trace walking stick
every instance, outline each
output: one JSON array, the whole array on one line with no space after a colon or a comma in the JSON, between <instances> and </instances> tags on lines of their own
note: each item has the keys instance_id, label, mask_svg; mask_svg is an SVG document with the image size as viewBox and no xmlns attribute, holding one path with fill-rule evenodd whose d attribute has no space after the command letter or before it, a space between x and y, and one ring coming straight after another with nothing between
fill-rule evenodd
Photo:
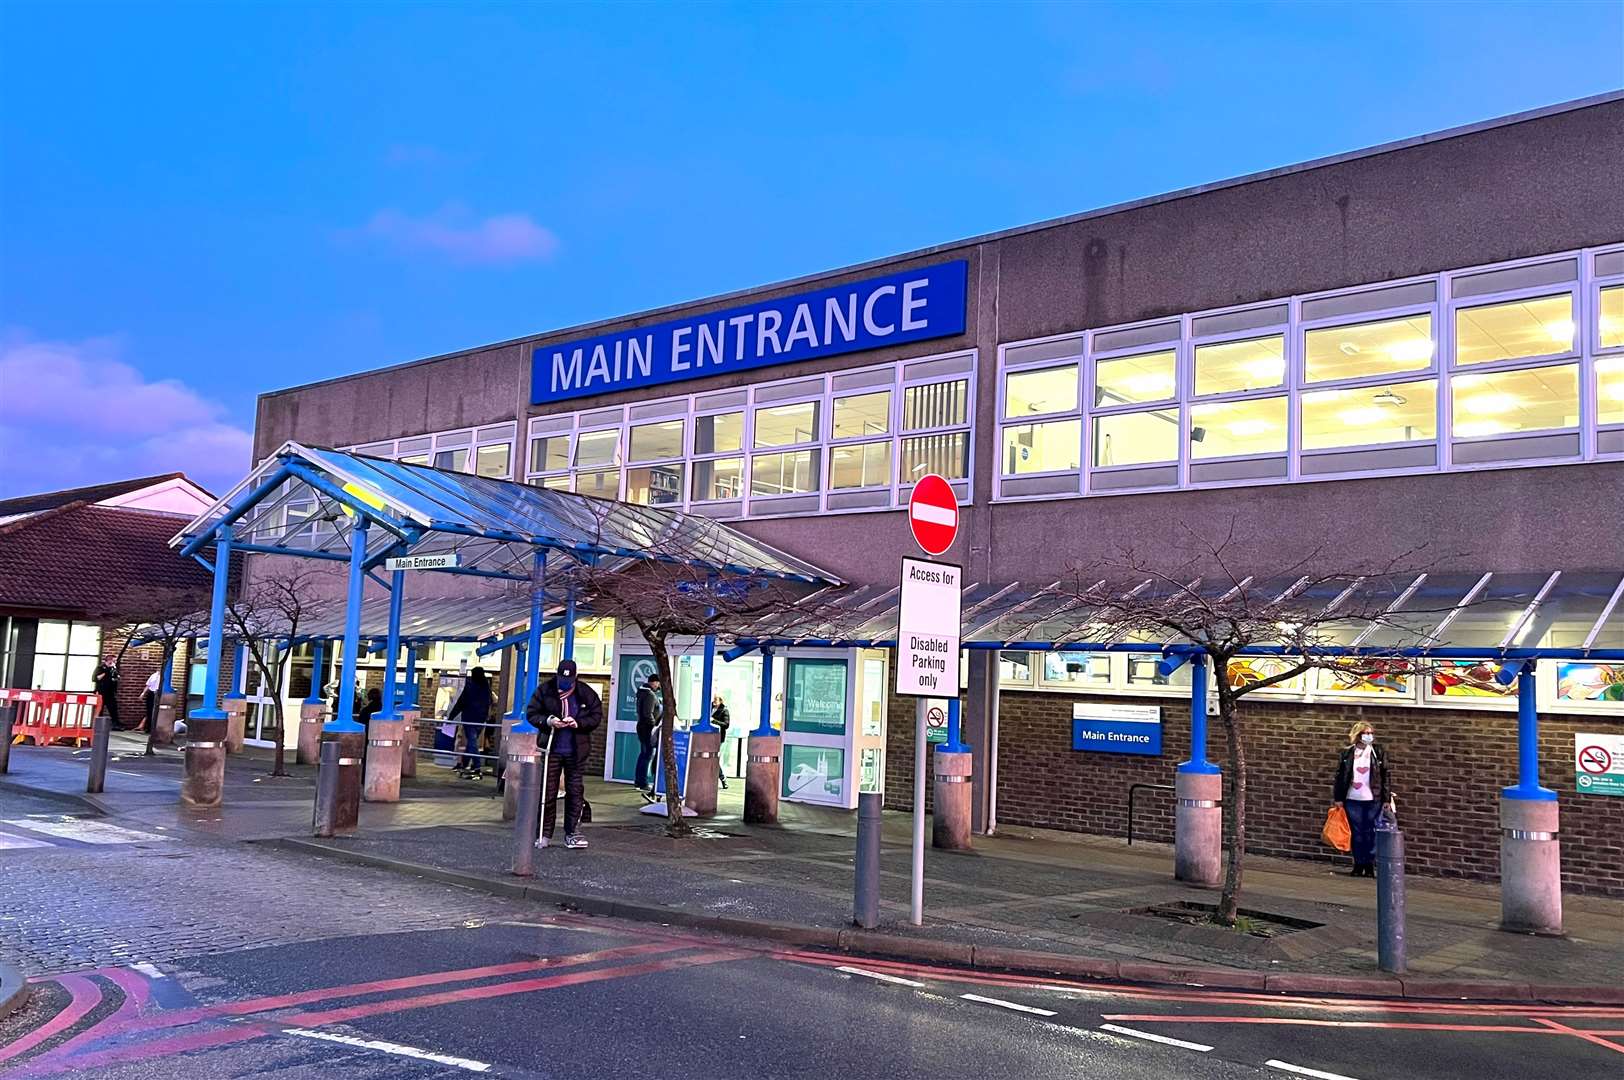
<instances>
[{"instance_id":1,"label":"walking stick","mask_svg":"<svg viewBox=\"0 0 1624 1080\"><path fill-rule=\"evenodd\" d=\"M555 734L557 729L552 726L551 720L556 718L549 718L548 729L548 736L540 760L540 767L541 811L538 815L537 822L537 842L540 843L542 822L544 822L548 795L548 762ZM556 802L556 791L553 796Z\"/></svg>"}]
</instances>

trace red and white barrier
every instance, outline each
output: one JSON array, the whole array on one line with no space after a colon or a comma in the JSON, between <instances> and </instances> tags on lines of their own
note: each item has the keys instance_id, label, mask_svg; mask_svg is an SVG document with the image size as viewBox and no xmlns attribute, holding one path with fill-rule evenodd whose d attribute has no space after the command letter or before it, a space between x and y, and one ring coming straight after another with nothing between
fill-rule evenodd
<instances>
[{"instance_id":1,"label":"red and white barrier","mask_svg":"<svg viewBox=\"0 0 1624 1080\"><path fill-rule=\"evenodd\" d=\"M0 688L0 705L13 704L16 708L12 729L14 740L32 739L35 745L46 746L67 742L86 742L90 741L92 720L101 708L100 695L93 693Z\"/></svg>"}]
</instances>

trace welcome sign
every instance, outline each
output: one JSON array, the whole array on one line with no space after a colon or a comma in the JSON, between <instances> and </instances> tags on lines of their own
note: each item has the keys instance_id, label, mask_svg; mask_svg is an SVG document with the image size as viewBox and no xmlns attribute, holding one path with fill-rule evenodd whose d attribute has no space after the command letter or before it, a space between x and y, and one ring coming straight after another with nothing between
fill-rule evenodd
<instances>
[{"instance_id":1,"label":"welcome sign","mask_svg":"<svg viewBox=\"0 0 1624 1080\"><path fill-rule=\"evenodd\" d=\"M811 292L534 349L532 357L532 404L544 404L578 397L660 385L727 372L807 360L959 334L965 329L967 262L959 260Z\"/></svg>"}]
</instances>

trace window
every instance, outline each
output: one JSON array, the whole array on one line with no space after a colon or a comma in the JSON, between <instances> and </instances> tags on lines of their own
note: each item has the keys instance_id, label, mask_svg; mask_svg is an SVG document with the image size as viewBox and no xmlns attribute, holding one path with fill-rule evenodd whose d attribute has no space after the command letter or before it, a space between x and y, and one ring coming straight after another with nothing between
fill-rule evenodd
<instances>
[{"instance_id":1,"label":"window","mask_svg":"<svg viewBox=\"0 0 1624 1080\"><path fill-rule=\"evenodd\" d=\"M1033 682L1032 658L1030 652L1018 651L1000 651L999 656L999 679L1002 684L1009 685L1031 686Z\"/></svg>"},{"instance_id":2,"label":"window","mask_svg":"<svg viewBox=\"0 0 1624 1080\"><path fill-rule=\"evenodd\" d=\"M934 473L952 481L968 477L968 437L965 432L907 438L903 440L901 446L901 482L908 484L916 483L921 477Z\"/></svg>"},{"instance_id":3,"label":"window","mask_svg":"<svg viewBox=\"0 0 1624 1080\"><path fill-rule=\"evenodd\" d=\"M814 449L800 451L754 455L751 464L751 494L756 497L802 494L816 491L819 477L819 451Z\"/></svg>"},{"instance_id":4,"label":"window","mask_svg":"<svg viewBox=\"0 0 1624 1080\"><path fill-rule=\"evenodd\" d=\"M1145 412L1122 413L1099 416L1094 419L1093 465L1097 468L1178 461L1179 420L1177 410L1153 410Z\"/></svg>"},{"instance_id":5,"label":"window","mask_svg":"<svg viewBox=\"0 0 1624 1080\"><path fill-rule=\"evenodd\" d=\"M888 441L837 445L830 449L830 489L850 489L889 486L891 481L892 442Z\"/></svg>"},{"instance_id":6,"label":"window","mask_svg":"<svg viewBox=\"0 0 1624 1080\"><path fill-rule=\"evenodd\" d=\"M530 446L530 473L552 472L568 468L570 461L570 438L567 434L546 436L532 439Z\"/></svg>"},{"instance_id":7,"label":"window","mask_svg":"<svg viewBox=\"0 0 1624 1080\"><path fill-rule=\"evenodd\" d=\"M968 423L968 384L964 379L906 387L904 395L903 427L906 431L960 425Z\"/></svg>"},{"instance_id":8,"label":"window","mask_svg":"<svg viewBox=\"0 0 1624 1080\"><path fill-rule=\"evenodd\" d=\"M94 671L100 660L101 627L88 623L41 619L37 624L33 673L31 688L45 690L90 691L94 689Z\"/></svg>"},{"instance_id":9,"label":"window","mask_svg":"<svg viewBox=\"0 0 1624 1080\"><path fill-rule=\"evenodd\" d=\"M607 499L618 499L620 474L618 469L577 472L574 478L574 489L576 493Z\"/></svg>"},{"instance_id":10,"label":"window","mask_svg":"<svg viewBox=\"0 0 1624 1080\"><path fill-rule=\"evenodd\" d=\"M433 466L438 469L460 472L466 472L469 455L469 451L465 448L439 451L434 454Z\"/></svg>"},{"instance_id":11,"label":"window","mask_svg":"<svg viewBox=\"0 0 1624 1080\"><path fill-rule=\"evenodd\" d=\"M1072 419L1043 423L1006 426L1003 430L1003 476L1079 469L1081 453L1081 420Z\"/></svg>"},{"instance_id":12,"label":"window","mask_svg":"<svg viewBox=\"0 0 1624 1080\"><path fill-rule=\"evenodd\" d=\"M1302 395L1302 448L1308 450L1403 443L1435 439L1437 432L1437 380L1308 392Z\"/></svg>"},{"instance_id":13,"label":"window","mask_svg":"<svg viewBox=\"0 0 1624 1080\"><path fill-rule=\"evenodd\" d=\"M1575 329L1572 293L1533 298L1456 309L1455 318L1455 361L1461 366L1531 357L1566 354L1574 349Z\"/></svg>"},{"instance_id":14,"label":"window","mask_svg":"<svg viewBox=\"0 0 1624 1080\"><path fill-rule=\"evenodd\" d=\"M924 475L935 473L951 481L968 477L969 455L968 411L969 383L965 379L945 381L906 386L903 397L903 429L905 436L901 442L901 483L911 485ZM961 426L964 430L924 435L910 435L906 433Z\"/></svg>"},{"instance_id":15,"label":"window","mask_svg":"<svg viewBox=\"0 0 1624 1080\"><path fill-rule=\"evenodd\" d=\"M1624 355L1596 358L1595 365L1598 387L1598 421L1601 425L1624 423Z\"/></svg>"},{"instance_id":16,"label":"window","mask_svg":"<svg viewBox=\"0 0 1624 1080\"><path fill-rule=\"evenodd\" d=\"M1428 370L1431 366L1435 350L1429 314L1423 313L1402 318L1310 330L1305 333L1305 377L1308 383Z\"/></svg>"},{"instance_id":17,"label":"window","mask_svg":"<svg viewBox=\"0 0 1624 1080\"><path fill-rule=\"evenodd\" d=\"M1099 360L1095 367L1094 407L1100 408L1165 400L1173 397L1176 387L1177 353L1171 349L1152 353Z\"/></svg>"},{"instance_id":18,"label":"window","mask_svg":"<svg viewBox=\"0 0 1624 1080\"><path fill-rule=\"evenodd\" d=\"M618 429L581 433L577 438L574 464L577 468L619 465L619 445L620 433Z\"/></svg>"},{"instance_id":19,"label":"window","mask_svg":"<svg viewBox=\"0 0 1624 1080\"><path fill-rule=\"evenodd\" d=\"M510 443L482 445L477 449L476 462L476 474L483 477L506 479L510 474L512 447Z\"/></svg>"},{"instance_id":20,"label":"window","mask_svg":"<svg viewBox=\"0 0 1624 1080\"><path fill-rule=\"evenodd\" d=\"M741 451L743 446L744 415L741 411L697 417L694 453L699 454Z\"/></svg>"},{"instance_id":21,"label":"window","mask_svg":"<svg viewBox=\"0 0 1624 1080\"><path fill-rule=\"evenodd\" d=\"M1005 383L1004 419L1021 419L1031 415L1072 412L1077 409L1079 380L1078 365L1073 364L1062 367L1008 374Z\"/></svg>"},{"instance_id":22,"label":"window","mask_svg":"<svg viewBox=\"0 0 1624 1080\"><path fill-rule=\"evenodd\" d=\"M1466 438L1577 427L1578 421L1578 370L1575 364L1456 376L1452 381L1453 435L1458 438Z\"/></svg>"},{"instance_id":23,"label":"window","mask_svg":"<svg viewBox=\"0 0 1624 1080\"><path fill-rule=\"evenodd\" d=\"M834 399L832 437L837 440L870 437L889 434L890 429L891 391L885 391L840 397Z\"/></svg>"},{"instance_id":24,"label":"window","mask_svg":"<svg viewBox=\"0 0 1624 1080\"><path fill-rule=\"evenodd\" d=\"M696 501L719 501L740 499L743 493L743 458L729 457L694 462L694 487L692 498Z\"/></svg>"},{"instance_id":25,"label":"window","mask_svg":"<svg viewBox=\"0 0 1624 1080\"><path fill-rule=\"evenodd\" d=\"M1287 448L1287 399L1283 396L1257 399L1243 399L1192 406L1190 411L1191 419L1190 437L1192 458L1210 458L1285 452Z\"/></svg>"},{"instance_id":26,"label":"window","mask_svg":"<svg viewBox=\"0 0 1624 1080\"><path fill-rule=\"evenodd\" d=\"M683 456L685 425L681 419L634 426L631 429L629 460L635 463L679 458Z\"/></svg>"},{"instance_id":27,"label":"window","mask_svg":"<svg viewBox=\"0 0 1624 1080\"><path fill-rule=\"evenodd\" d=\"M684 467L682 463L669 463L653 466L628 468L625 501L649 505L677 505L683 501L683 473Z\"/></svg>"},{"instance_id":28,"label":"window","mask_svg":"<svg viewBox=\"0 0 1624 1080\"><path fill-rule=\"evenodd\" d=\"M1182 666L1170 675L1161 674L1159 668L1161 658L1154 654L1129 653L1126 662L1126 685L1131 688L1168 687L1168 686L1189 688L1192 684L1192 667L1188 664Z\"/></svg>"},{"instance_id":29,"label":"window","mask_svg":"<svg viewBox=\"0 0 1624 1080\"><path fill-rule=\"evenodd\" d=\"M426 453L409 454L401 456L398 460L402 463L411 465L426 466L430 463L430 455Z\"/></svg>"},{"instance_id":30,"label":"window","mask_svg":"<svg viewBox=\"0 0 1624 1080\"><path fill-rule=\"evenodd\" d=\"M1042 679L1045 684L1066 686L1087 687L1109 686L1111 680L1110 655L1106 653L1057 651L1043 653L1042 670Z\"/></svg>"},{"instance_id":31,"label":"window","mask_svg":"<svg viewBox=\"0 0 1624 1080\"><path fill-rule=\"evenodd\" d=\"M798 445L815 440L818 436L818 420L819 402L811 401L786 405L757 408L754 418L753 449Z\"/></svg>"},{"instance_id":32,"label":"window","mask_svg":"<svg viewBox=\"0 0 1624 1080\"><path fill-rule=\"evenodd\" d=\"M1600 289L1599 304L1598 340L1601 348L1606 349L1624 347L1624 285L1614 285Z\"/></svg>"},{"instance_id":33,"label":"window","mask_svg":"<svg viewBox=\"0 0 1624 1080\"><path fill-rule=\"evenodd\" d=\"M1281 334L1264 337L1198 346L1195 351L1195 394L1201 396L1222 393L1272 388L1283 384L1285 375L1284 338Z\"/></svg>"}]
</instances>

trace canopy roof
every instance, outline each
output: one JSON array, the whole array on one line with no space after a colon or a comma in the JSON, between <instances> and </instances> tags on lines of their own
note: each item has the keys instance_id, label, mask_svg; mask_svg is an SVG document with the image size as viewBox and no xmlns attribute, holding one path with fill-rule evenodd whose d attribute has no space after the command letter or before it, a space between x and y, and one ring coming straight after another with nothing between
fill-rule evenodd
<instances>
[{"instance_id":1,"label":"canopy roof","mask_svg":"<svg viewBox=\"0 0 1624 1080\"><path fill-rule=\"evenodd\" d=\"M663 508L642 506L288 442L171 540L188 555L195 555L228 525L240 550L348 561L355 523L363 518L379 527L366 530L366 564L369 569L393 556L454 556L456 565L445 572L528 581L537 549L565 552L576 558L650 559L712 571L821 584L838 583L833 575L710 519Z\"/></svg>"},{"instance_id":2,"label":"canopy roof","mask_svg":"<svg viewBox=\"0 0 1624 1080\"><path fill-rule=\"evenodd\" d=\"M1553 571L1527 574L1430 573L1325 579L1246 577L1170 581L971 584L962 591L962 648L1166 652L1192 645L1188 637L1147 629L1145 619L1124 618L1121 602L1131 600L1135 608L1206 603L1216 612L1244 610L1277 621L1281 640L1260 642L1241 651L1264 654L1301 651L1302 639L1288 631L1309 621L1314 624L1312 652L1347 655L1403 654L1489 658L1571 657L1624 660L1624 572ZM815 594L827 614L818 625L791 624L780 614L762 620L734 638L740 648L797 646L890 647L897 642L899 590L865 588Z\"/></svg>"}]
</instances>

